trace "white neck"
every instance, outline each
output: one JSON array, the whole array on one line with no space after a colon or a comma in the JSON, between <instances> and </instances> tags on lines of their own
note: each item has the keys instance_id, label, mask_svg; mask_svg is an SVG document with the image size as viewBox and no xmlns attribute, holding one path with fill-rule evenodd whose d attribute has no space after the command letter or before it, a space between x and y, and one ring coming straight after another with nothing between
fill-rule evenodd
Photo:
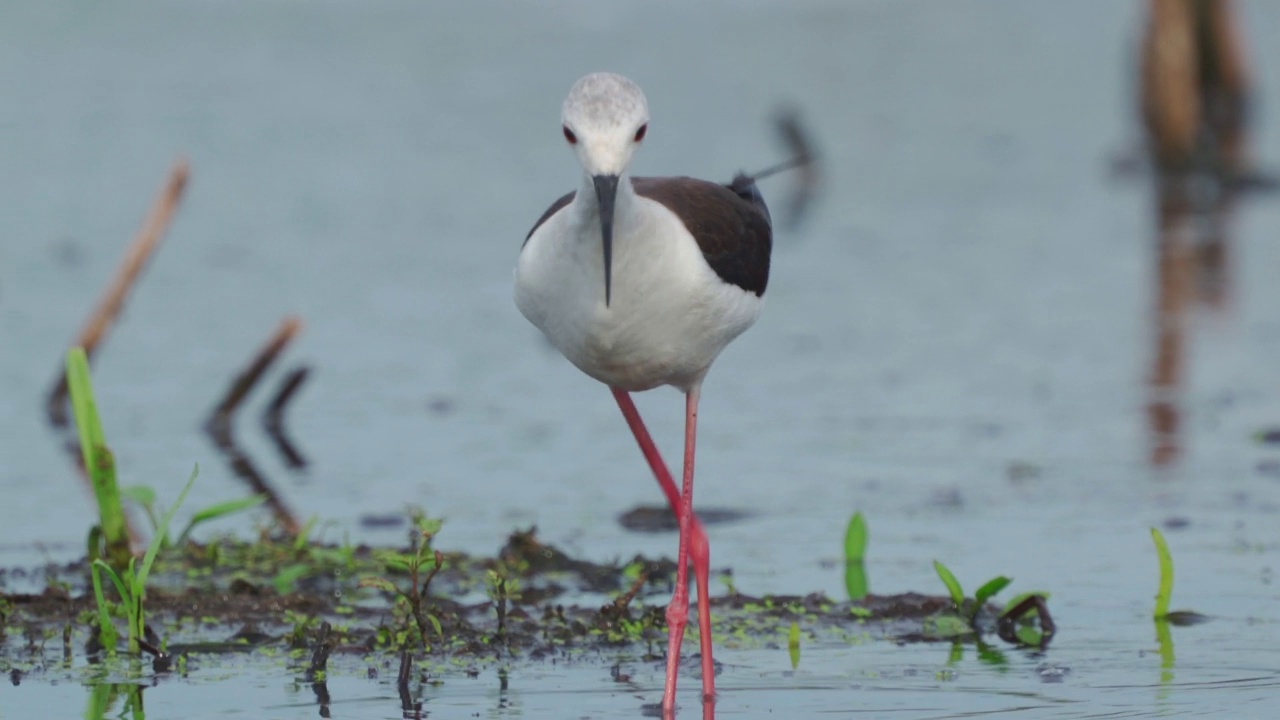
<instances>
[{"instance_id":1,"label":"white neck","mask_svg":"<svg viewBox=\"0 0 1280 720\"><path fill-rule=\"evenodd\" d=\"M583 172L580 187L574 199L574 205L577 206L580 217L588 217L595 218L598 214L598 201L592 175ZM624 171L619 180L615 201L615 229L621 219L629 216L633 209L637 197L628 172Z\"/></svg>"}]
</instances>

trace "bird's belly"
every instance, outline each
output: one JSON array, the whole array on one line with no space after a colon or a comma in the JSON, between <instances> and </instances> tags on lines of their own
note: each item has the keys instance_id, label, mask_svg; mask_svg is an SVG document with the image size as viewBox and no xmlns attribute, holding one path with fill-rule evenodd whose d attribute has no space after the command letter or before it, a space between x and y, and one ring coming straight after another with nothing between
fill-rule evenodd
<instances>
[{"instance_id":1,"label":"bird's belly","mask_svg":"<svg viewBox=\"0 0 1280 720\"><path fill-rule=\"evenodd\" d=\"M722 349L755 321L761 306L760 298L715 279L683 273L630 273L625 260L616 269L610 305L604 305L602 278L576 276L581 280L557 283L530 283L516 296L522 311L567 359L589 376L612 387L635 392L670 384L685 390L699 382Z\"/></svg>"},{"instance_id":2,"label":"bird's belly","mask_svg":"<svg viewBox=\"0 0 1280 720\"><path fill-rule=\"evenodd\" d=\"M667 384L685 386L701 377L719 349L713 351L700 347L695 334L678 327L657 325L649 318L629 321L617 317L618 313L600 313L585 326L580 338L561 349L571 362L592 377L611 386L630 391L641 391Z\"/></svg>"}]
</instances>

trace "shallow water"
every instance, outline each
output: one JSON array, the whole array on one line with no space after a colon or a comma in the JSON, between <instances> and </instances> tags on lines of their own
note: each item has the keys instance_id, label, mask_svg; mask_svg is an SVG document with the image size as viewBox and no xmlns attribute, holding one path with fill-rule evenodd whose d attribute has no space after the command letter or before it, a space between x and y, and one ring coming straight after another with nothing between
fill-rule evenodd
<instances>
[{"instance_id":1,"label":"shallow water","mask_svg":"<svg viewBox=\"0 0 1280 720\"><path fill-rule=\"evenodd\" d=\"M150 484L172 498L195 461L202 467L191 508L244 492L198 427L224 386L285 313L299 313L307 327L285 360L315 367L291 414L290 432L312 464L305 474L290 474L255 426L263 391L238 428L242 443L302 517L320 516L328 538L399 542L401 532L363 529L358 519L416 504L448 519L441 545L492 553L512 527L537 523L544 538L595 559L674 552L674 536L627 533L614 516L659 498L608 394L553 353L511 304L511 272L520 240L545 205L577 181L555 128L561 95L581 73L607 67L645 86L655 120L635 172L725 177L781 158L768 120L779 102L799 105L823 153L824 193L799 231L779 234L765 316L719 360L703 392L697 502L749 512L747 520L711 529L713 559L748 593L841 592L839 538L854 509L869 517L873 591L940 590L928 560L942 558L969 585L1000 572L1016 577L1012 590L1049 589L1060 633L1044 658L1009 650L1003 670L966 656L948 668L948 646L809 648L793 676L784 651L724 651L722 716L847 715L925 718L1006 713L1051 718L1249 713L1279 700L1275 563L1280 447L1258 444L1253 433L1280 424L1279 203L1269 197L1241 198L1229 217L1231 287L1225 309L1193 308L1175 398L1182 420L1176 462L1153 468L1148 383L1156 353L1157 236L1150 180L1112 176L1111 159L1135 145L1131 58L1141 2L1083 1L713 3L608 5L583 2L504 7L498 23L487 5L284 1L238 6L184 0L173 2L7 4L0 12L0 436L0 566L80 556L91 503L43 419L43 397L66 343L109 277L175 153L190 155L194 175L177 220L94 366L100 407L126 482ZM496 676L452 674L428 694L443 716L630 717L661 694L657 667L638 667L634 687L619 688L605 666L512 668L505 703ZM169 680L146 693L151 717L313 715L311 692L279 668ZM1254 151L1262 167L1280 166L1280 47L1280 10L1265 2L1242 2L1260 93ZM1147 528L1175 517L1190 522L1168 533L1179 572L1174 604L1215 616L1208 625L1174 630L1178 662L1164 683L1149 616L1156 571ZM397 717L396 689L355 669L330 681L335 717ZM31 679L0 692L0 717L26 717L34 706L79 714L88 693ZM674 458L683 418L678 394L659 390L637 399L658 441ZM1071 670L1049 684L1034 669L1044 663ZM763 187L771 200L788 192L782 177Z\"/></svg>"}]
</instances>

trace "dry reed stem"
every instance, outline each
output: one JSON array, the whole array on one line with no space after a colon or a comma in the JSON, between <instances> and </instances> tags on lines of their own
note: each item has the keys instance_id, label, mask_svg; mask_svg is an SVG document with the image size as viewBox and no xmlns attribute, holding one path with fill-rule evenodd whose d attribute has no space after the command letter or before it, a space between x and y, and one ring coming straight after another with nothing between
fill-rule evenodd
<instances>
[{"instance_id":1,"label":"dry reed stem","mask_svg":"<svg viewBox=\"0 0 1280 720\"><path fill-rule=\"evenodd\" d=\"M117 272L72 345L82 347L90 361L115 320L123 308L128 295L171 223L189 177L189 164L185 157L178 157L172 166L166 183L154 202ZM56 427L66 427L69 422L67 403L68 388L65 367L63 367L48 397L46 409L49 421Z\"/></svg>"}]
</instances>

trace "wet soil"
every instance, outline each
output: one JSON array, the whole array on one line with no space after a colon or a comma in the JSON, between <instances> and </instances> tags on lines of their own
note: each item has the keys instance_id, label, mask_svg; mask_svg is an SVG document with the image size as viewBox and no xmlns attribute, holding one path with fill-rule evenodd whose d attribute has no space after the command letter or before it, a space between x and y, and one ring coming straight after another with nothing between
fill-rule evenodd
<instances>
[{"instance_id":1,"label":"wet soil","mask_svg":"<svg viewBox=\"0 0 1280 720\"><path fill-rule=\"evenodd\" d=\"M154 667L163 671L203 656L235 653L308 655L322 668L329 655L440 657L470 666L496 661L627 656L657 660L665 650L665 607L674 582L675 564L670 560L637 556L626 562L596 563L572 557L529 530L514 532L492 558L424 550L419 576L420 602L413 598L412 547L320 546L264 538L251 543L228 538L164 553L153 570L146 600L148 635L167 654ZM857 602L838 601L823 594L753 596L735 591L728 569L717 571L729 591L712 599L715 642L733 648L786 646L788 633L846 642L877 638L910 641L977 639L993 629L994 607L987 607L976 630L959 621L950 598L911 593L869 596ZM15 681L84 654L92 662L102 658L87 562L81 561L31 570L0 568L0 668ZM41 592L2 592L5 587L43 582ZM430 574L437 557L442 561L438 572Z\"/></svg>"}]
</instances>

